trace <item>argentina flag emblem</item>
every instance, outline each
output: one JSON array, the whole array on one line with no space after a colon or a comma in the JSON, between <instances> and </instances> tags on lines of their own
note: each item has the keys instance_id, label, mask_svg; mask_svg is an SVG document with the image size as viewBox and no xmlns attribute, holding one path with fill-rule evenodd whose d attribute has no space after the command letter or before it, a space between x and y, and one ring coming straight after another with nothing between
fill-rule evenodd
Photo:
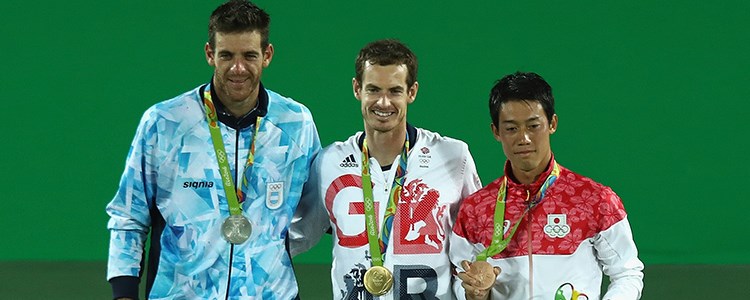
<instances>
[{"instance_id":1,"label":"argentina flag emblem","mask_svg":"<svg viewBox=\"0 0 750 300\"><path fill-rule=\"evenodd\" d=\"M283 204L283 200L284 182L271 182L267 183L266 196L266 206L270 209L277 209Z\"/></svg>"}]
</instances>

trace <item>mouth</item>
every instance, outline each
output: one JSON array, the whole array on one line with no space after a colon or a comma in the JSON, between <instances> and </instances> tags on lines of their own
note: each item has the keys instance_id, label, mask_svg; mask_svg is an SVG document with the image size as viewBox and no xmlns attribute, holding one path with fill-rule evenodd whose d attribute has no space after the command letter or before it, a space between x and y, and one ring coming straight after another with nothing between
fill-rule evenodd
<instances>
[{"instance_id":1,"label":"mouth","mask_svg":"<svg viewBox=\"0 0 750 300\"><path fill-rule=\"evenodd\" d=\"M228 79L228 81L231 85L236 86L242 86L246 81L247 83L248 79Z\"/></svg>"},{"instance_id":2,"label":"mouth","mask_svg":"<svg viewBox=\"0 0 750 300\"><path fill-rule=\"evenodd\" d=\"M395 114L395 112L389 112L378 110L371 110L372 113L377 116L382 118L386 118L391 116Z\"/></svg>"},{"instance_id":3,"label":"mouth","mask_svg":"<svg viewBox=\"0 0 750 300\"><path fill-rule=\"evenodd\" d=\"M518 156L525 157L529 156L536 152L535 150L525 150L521 151L517 151L513 153Z\"/></svg>"}]
</instances>

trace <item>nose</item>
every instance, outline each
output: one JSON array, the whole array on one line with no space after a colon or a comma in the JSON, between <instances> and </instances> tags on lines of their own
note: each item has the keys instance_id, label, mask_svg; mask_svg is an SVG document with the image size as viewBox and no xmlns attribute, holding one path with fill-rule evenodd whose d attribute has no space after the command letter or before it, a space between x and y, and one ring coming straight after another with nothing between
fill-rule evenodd
<instances>
[{"instance_id":1,"label":"nose","mask_svg":"<svg viewBox=\"0 0 750 300\"><path fill-rule=\"evenodd\" d=\"M377 100L377 104L382 107L384 107L388 106L389 100L387 94L388 93L380 93Z\"/></svg>"},{"instance_id":2,"label":"nose","mask_svg":"<svg viewBox=\"0 0 750 300\"><path fill-rule=\"evenodd\" d=\"M531 139L530 134L528 131L524 130L521 131L519 143L521 145L527 145L531 143Z\"/></svg>"},{"instance_id":3,"label":"nose","mask_svg":"<svg viewBox=\"0 0 750 300\"><path fill-rule=\"evenodd\" d=\"M234 74L243 74L247 71L247 67L241 59L234 60L230 68L230 72L232 72Z\"/></svg>"}]
</instances>

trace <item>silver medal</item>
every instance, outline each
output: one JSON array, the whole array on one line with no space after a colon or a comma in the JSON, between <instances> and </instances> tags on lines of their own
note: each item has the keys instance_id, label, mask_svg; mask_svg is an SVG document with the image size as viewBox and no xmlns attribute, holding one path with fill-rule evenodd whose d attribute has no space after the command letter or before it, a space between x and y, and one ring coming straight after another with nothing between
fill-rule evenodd
<instances>
[{"instance_id":1,"label":"silver medal","mask_svg":"<svg viewBox=\"0 0 750 300\"><path fill-rule=\"evenodd\" d=\"M221 229L223 237L229 242L233 244L241 244L248 240L252 232L252 225L244 216L240 215L230 215L223 223Z\"/></svg>"}]
</instances>

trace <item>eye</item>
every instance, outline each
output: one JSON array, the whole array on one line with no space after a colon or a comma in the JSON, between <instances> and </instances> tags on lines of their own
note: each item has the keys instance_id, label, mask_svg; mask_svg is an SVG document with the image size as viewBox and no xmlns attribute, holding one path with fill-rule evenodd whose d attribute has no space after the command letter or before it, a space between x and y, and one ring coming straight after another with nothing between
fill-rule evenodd
<instances>
[{"instance_id":1,"label":"eye","mask_svg":"<svg viewBox=\"0 0 750 300\"><path fill-rule=\"evenodd\" d=\"M367 93L372 94L374 94L378 92L380 90L377 88L373 87L369 87L365 89Z\"/></svg>"},{"instance_id":2,"label":"eye","mask_svg":"<svg viewBox=\"0 0 750 300\"><path fill-rule=\"evenodd\" d=\"M517 131L518 128L514 126L510 126L512 127L505 127L505 131L508 132L513 132Z\"/></svg>"},{"instance_id":3,"label":"eye","mask_svg":"<svg viewBox=\"0 0 750 300\"><path fill-rule=\"evenodd\" d=\"M220 59L223 60L230 60L232 56L230 55L232 54L226 53L220 53L219 56Z\"/></svg>"},{"instance_id":4,"label":"eye","mask_svg":"<svg viewBox=\"0 0 750 300\"><path fill-rule=\"evenodd\" d=\"M529 127L531 129L537 129L541 128L541 124L530 124Z\"/></svg>"},{"instance_id":5,"label":"eye","mask_svg":"<svg viewBox=\"0 0 750 300\"><path fill-rule=\"evenodd\" d=\"M254 60L258 58L258 55L254 53L248 53L250 54L246 54L245 57L248 60Z\"/></svg>"}]
</instances>

